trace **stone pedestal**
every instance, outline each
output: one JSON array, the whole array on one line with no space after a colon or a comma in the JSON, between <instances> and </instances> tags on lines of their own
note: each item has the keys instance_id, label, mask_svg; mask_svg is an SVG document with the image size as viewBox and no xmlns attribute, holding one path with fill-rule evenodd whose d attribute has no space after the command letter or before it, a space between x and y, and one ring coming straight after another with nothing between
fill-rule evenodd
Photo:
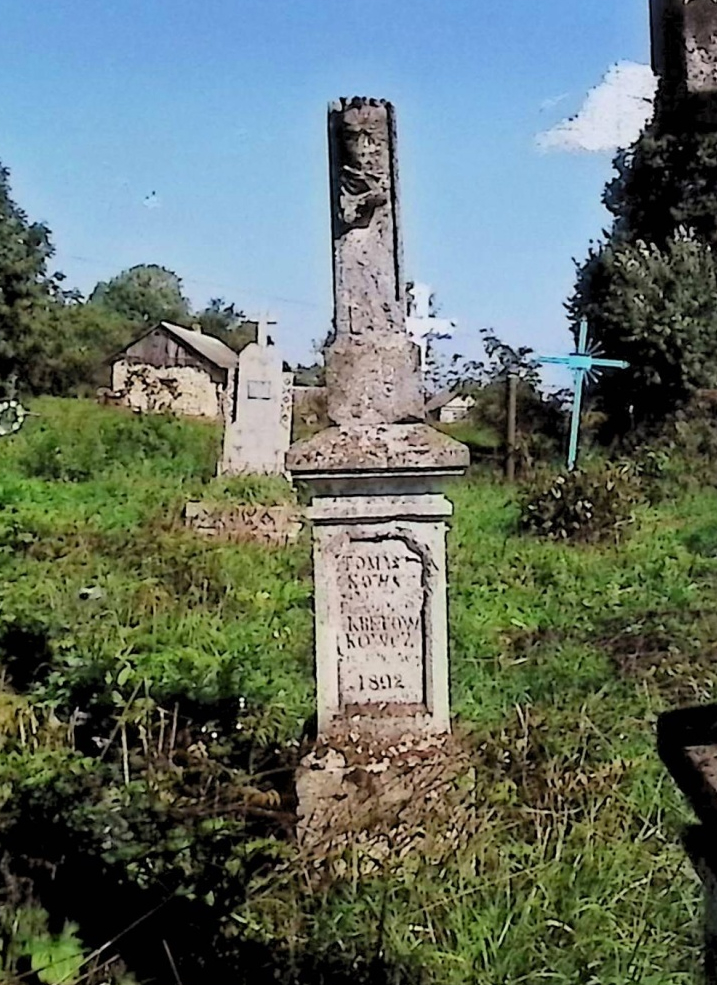
<instances>
[{"instance_id":1,"label":"stone pedestal","mask_svg":"<svg viewBox=\"0 0 717 985\"><path fill-rule=\"evenodd\" d=\"M425 424L394 424L349 428L331 427L291 447L288 462L293 476L308 485L312 495L308 517L313 523L317 697L318 730L322 737L352 733L381 742L407 733L422 736L450 731L448 682L445 526L453 508L439 488L447 475L463 473L468 460L465 447Z\"/></svg>"},{"instance_id":2,"label":"stone pedestal","mask_svg":"<svg viewBox=\"0 0 717 985\"><path fill-rule=\"evenodd\" d=\"M298 815L297 835L308 874L345 876L349 856L353 870L360 875L384 874L387 866L415 868L416 860L440 867L468 844L476 832L474 755L469 747L453 736L399 737L393 744L379 748L361 741L356 733L350 733L341 744L320 743L303 759L296 776Z\"/></svg>"},{"instance_id":3,"label":"stone pedestal","mask_svg":"<svg viewBox=\"0 0 717 985\"><path fill-rule=\"evenodd\" d=\"M308 517L314 522L314 560L318 731L323 735L354 730L388 738L410 731L421 734L450 731L447 655L445 552L446 521L453 509L443 495L399 493L380 495L357 495L353 482L347 495L314 497Z\"/></svg>"}]
</instances>

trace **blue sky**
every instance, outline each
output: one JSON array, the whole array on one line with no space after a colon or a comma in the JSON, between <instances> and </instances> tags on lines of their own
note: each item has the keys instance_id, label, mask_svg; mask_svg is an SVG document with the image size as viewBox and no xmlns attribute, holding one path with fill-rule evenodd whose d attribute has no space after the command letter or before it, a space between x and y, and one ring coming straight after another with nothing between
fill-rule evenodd
<instances>
[{"instance_id":1,"label":"blue sky","mask_svg":"<svg viewBox=\"0 0 717 985\"><path fill-rule=\"evenodd\" d=\"M611 153L542 152L534 137L580 109L588 92L616 61L649 61L648 0L509 0L232 0L4 0L0 52L0 161L11 169L14 197L32 217L49 223L57 249L55 264L82 291L136 263L160 263L177 271L197 306L219 294L251 314L267 308L278 318L277 339L289 359L311 359L311 343L327 332L331 316L331 277L325 127L326 103L340 94L388 97L397 105L407 277L432 284L444 315L461 323L453 347L470 355L478 354L478 330L487 325L512 343L532 345L539 351L565 350L570 344L562 303L572 287L573 265L609 220L599 201L611 168Z\"/></svg>"}]
</instances>

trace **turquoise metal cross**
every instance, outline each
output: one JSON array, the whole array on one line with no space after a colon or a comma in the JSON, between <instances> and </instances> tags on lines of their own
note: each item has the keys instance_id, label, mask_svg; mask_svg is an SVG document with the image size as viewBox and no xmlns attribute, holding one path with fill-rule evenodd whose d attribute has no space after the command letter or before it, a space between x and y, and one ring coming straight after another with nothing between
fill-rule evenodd
<instances>
[{"instance_id":1,"label":"turquoise metal cross","mask_svg":"<svg viewBox=\"0 0 717 985\"><path fill-rule=\"evenodd\" d=\"M605 368L627 368L629 363L622 360L607 359L600 357L587 346L587 321L582 321L580 325L578 345L576 351L566 356L538 357L538 362L565 365L573 371L574 389L571 425L567 465L570 472L576 465L582 400L585 380L595 378L599 370Z\"/></svg>"}]
</instances>

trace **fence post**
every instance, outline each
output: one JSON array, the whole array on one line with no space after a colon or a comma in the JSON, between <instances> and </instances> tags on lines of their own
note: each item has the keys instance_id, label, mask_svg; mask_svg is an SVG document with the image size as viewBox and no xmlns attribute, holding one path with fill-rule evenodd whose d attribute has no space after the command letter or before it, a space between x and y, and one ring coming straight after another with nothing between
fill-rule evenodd
<instances>
[{"instance_id":1,"label":"fence post","mask_svg":"<svg viewBox=\"0 0 717 985\"><path fill-rule=\"evenodd\" d=\"M507 401L506 434L505 475L506 481L513 482L515 478L516 440L517 394L518 375L513 372L509 372L507 378Z\"/></svg>"}]
</instances>

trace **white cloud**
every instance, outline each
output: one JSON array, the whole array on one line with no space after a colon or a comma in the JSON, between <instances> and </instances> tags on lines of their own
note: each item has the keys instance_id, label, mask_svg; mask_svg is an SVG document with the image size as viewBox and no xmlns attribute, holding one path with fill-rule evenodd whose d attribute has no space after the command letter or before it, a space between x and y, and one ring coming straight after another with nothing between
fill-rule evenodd
<instances>
[{"instance_id":1,"label":"white cloud","mask_svg":"<svg viewBox=\"0 0 717 985\"><path fill-rule=\"evenodd\" d=\"M636 139L651 116L657 81L649 66L627 61L623 61L611 67L598 85L589 92L582 106L576 115L537 135L536 144L542 151L611 152L627 147Z\"/></svg>"}]
</instances>

